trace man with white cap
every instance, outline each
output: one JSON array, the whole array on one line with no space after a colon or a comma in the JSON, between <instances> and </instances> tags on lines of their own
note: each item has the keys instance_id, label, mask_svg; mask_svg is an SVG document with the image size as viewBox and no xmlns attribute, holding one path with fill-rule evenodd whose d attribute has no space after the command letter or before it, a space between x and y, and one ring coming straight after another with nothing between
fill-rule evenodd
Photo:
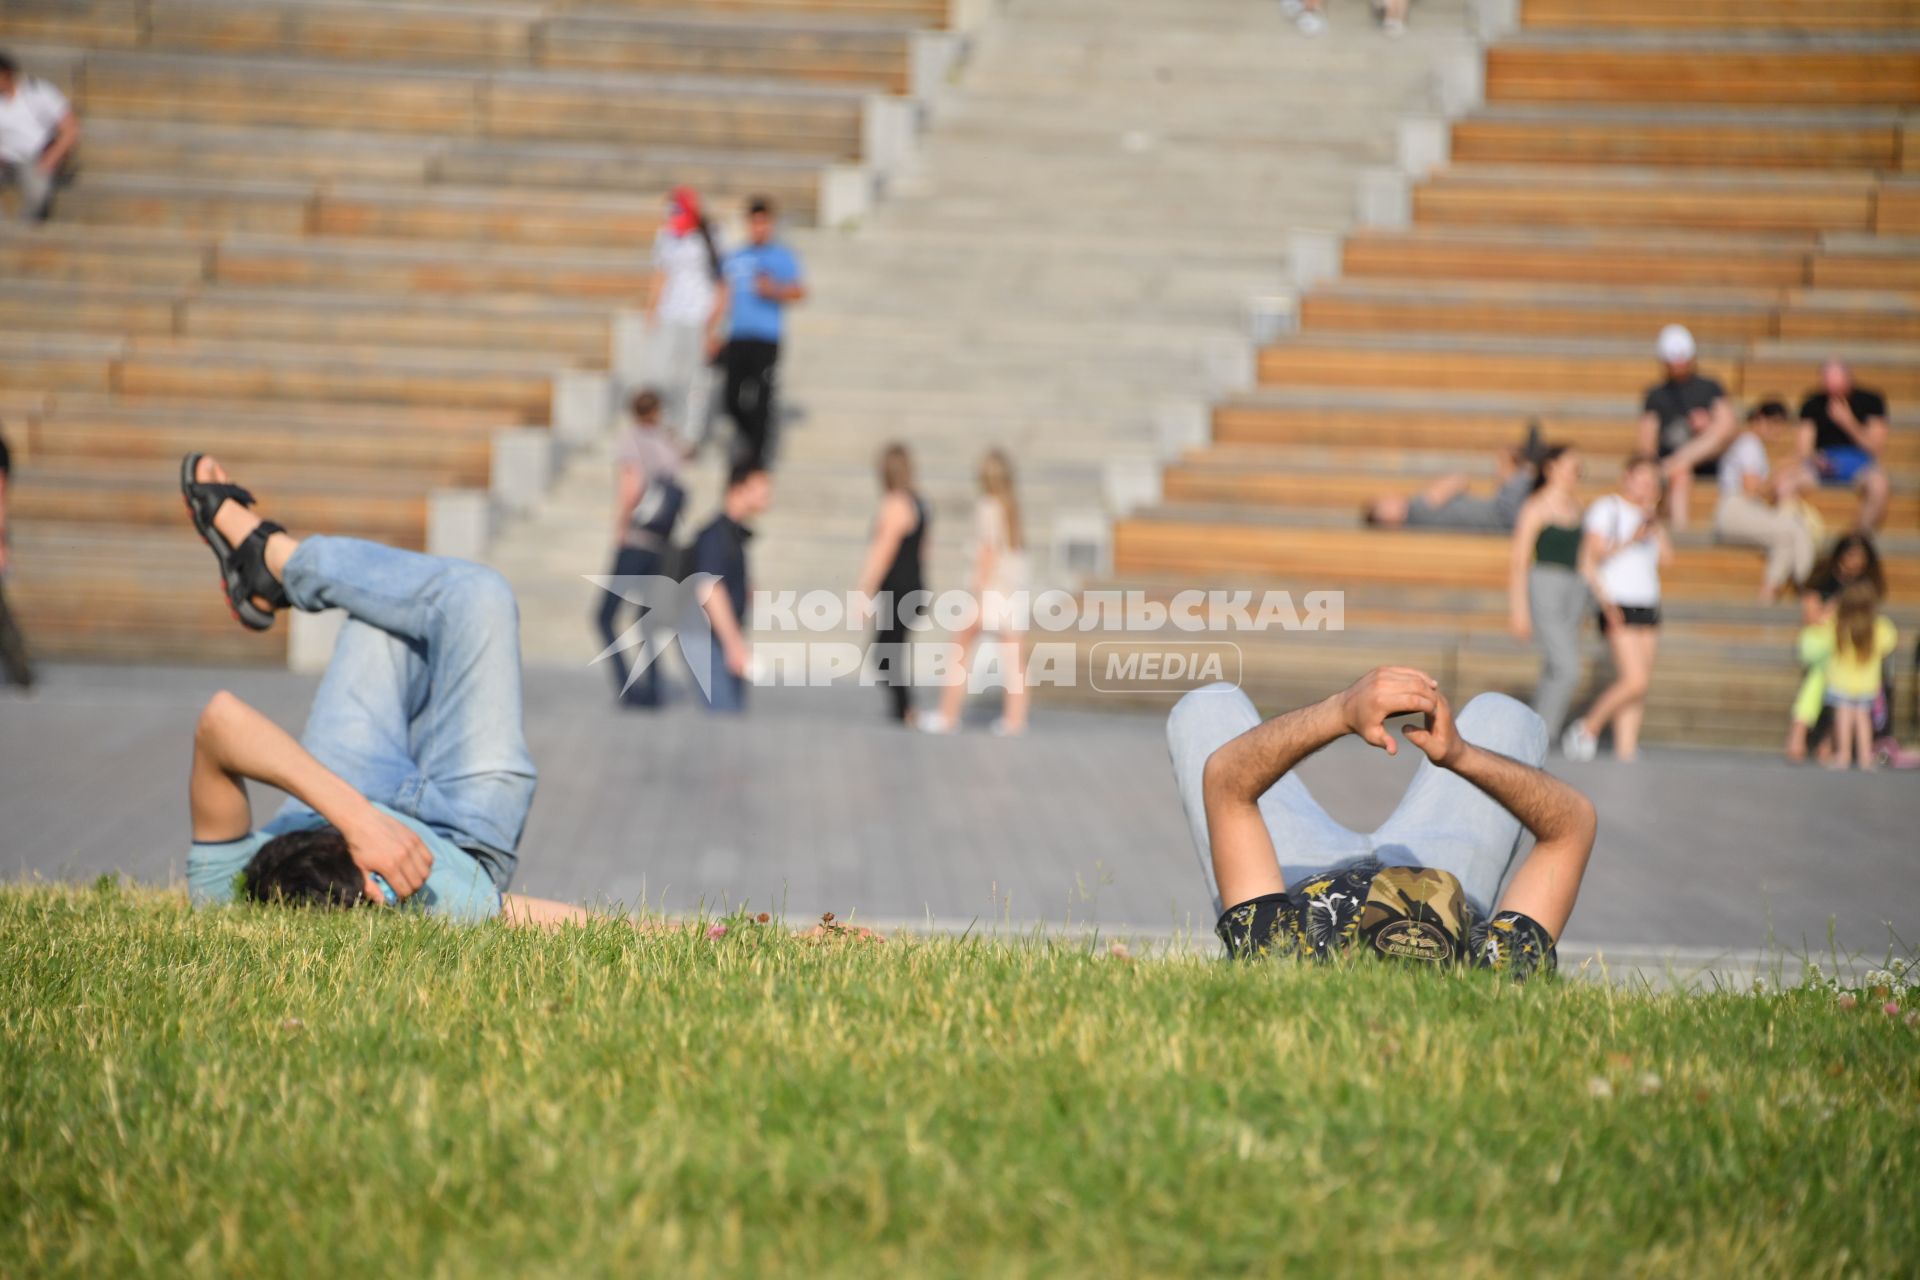
<instances>
[{"instance_id":1,"label":"man with white cap","mask_svg":"<svg viewBox=\"0 0 1920 1280\"><path fill-rule=\"evenodd\" d=\"M1697 477L1712 482L1717 474L1717 459L1734 440L1739 426L1721 384L1697 372L1695 339L1686 327L1672 323L1661 330L1657 340L1657 355L1665 368L1666 378L1646 393L1639 431L1638 451L1658 456L1668 488L1670 524L1676 530L1685 528L1692 484Z\"/></svg>"}]
</instances>

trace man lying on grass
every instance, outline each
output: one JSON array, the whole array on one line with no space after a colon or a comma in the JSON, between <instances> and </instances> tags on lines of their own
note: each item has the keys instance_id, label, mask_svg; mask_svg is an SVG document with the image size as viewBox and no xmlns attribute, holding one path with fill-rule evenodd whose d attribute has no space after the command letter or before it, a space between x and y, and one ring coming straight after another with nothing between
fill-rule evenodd
<instances>
[{"instance_id":1,"label":"man lying on grass","mask_svg":"<svg viewBox=\"0 0 1920 1280\"><path fill-rule=\"evenodd\" d=\"M1543 770L1548 734L1539 716L1510 697L1489 693L1473 699L1457 719L1432 677L1411 668L1379 668L1339 694L1263 723L1244 692L1220 683L1190 692L1175 706L1167 725L1173 767L1200 861L1220 916L1216 930L1231 955L1297 954L1323 957L1359 944L1387 955L1429 962L1466 962L1523 975L1556 965L1555 943L1573 907L1596 834L1596 815L1588 798ZM1407 713L1423 717L1402 732L1426 756L1394 814L1373 834L1359 834L1336 822L1315 802L1294 767L1327 744L1351 733L1393 756L1398 748L1384 721ZM1525 828L1537 841L1492 913L1487 911L1518 849Z\"/></svg>"},{"instance_id":2,"label":"man lying on grass","mask_svg":"<svg viewBox=\"0 0 1920 1280\"><path fill-rule=\"evenodd\" d=\"M578 907L506 893L537 778L523 735L517 605L508 584L493 569L348 538L296 538L252 512L253 496L233 483L215 460L195 453L183 460L181 484L190 517L218 560L230 607L244 626L265 631L279 609L344 609L348 616L299 741L231 693L215 694L198 721L190 783L193 845L186 864L189 892L196 905L223 902L237 896L328 906L402 902L464 922L503 916L522 923L551 924L587 918ZM291 797L276 817L255 831L245 783L250 779L275 786Z\"/></svg>"}]
</instances>

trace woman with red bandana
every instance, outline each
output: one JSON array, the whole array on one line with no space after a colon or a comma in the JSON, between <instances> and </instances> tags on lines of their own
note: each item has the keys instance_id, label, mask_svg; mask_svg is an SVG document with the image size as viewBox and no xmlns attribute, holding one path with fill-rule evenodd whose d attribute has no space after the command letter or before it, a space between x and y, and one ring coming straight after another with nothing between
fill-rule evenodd
<instances>
[{"instance_id":1,"label":"woman with red bandana","mask_svg":"<svg viewBox=\"0 0 1920 1280\"><path fill-rule=\"evenodd\" d=\"M652 339L649 346L648 381L660 394L664 422L692 451L703 445L707 434L710 376L707 368L720 347L720 322L725 312L724 283L719 252L695 190L679 186L669 196L667 222L656 235L647 310Z\"/></svg>"}]
</instances>

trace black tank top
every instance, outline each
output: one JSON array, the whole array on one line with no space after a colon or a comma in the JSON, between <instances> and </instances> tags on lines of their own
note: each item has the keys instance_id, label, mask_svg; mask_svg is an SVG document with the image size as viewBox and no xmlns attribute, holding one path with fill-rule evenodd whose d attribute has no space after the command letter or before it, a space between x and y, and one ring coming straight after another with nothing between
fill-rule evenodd
<instances>
[{"instance_id":1,"label":"black tank top","mask_svg":"<svg viewBox=\"0 0 1920 1280\"><path fill-rule=\"evenodd\" d=\"M926 506L917 494L909 494L915 509L916 520L914 528L902 538L880 586L880 592L893 594L897 604L906 594L924 589L922 553L923 540L928 522Z\"/></svg>"}]
</instances>

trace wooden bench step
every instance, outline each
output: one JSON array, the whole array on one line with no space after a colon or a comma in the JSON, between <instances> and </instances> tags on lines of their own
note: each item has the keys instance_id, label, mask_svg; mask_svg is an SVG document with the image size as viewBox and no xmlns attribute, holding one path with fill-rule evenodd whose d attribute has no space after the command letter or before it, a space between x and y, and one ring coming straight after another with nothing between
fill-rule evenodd
<instances>
[{"instance_id":1,"label":"wooden bench step","mask_svg":"<svg viewBox=\"0 0 1920 1280\"><path fill-rule=\"evenodd\" d=\"M1610 456L1630 447L1639 405L1631 394L1580 405L1558 405L1533 395L1502 404L1428 394L1399 398L1366 393L1342 397L1303 397L1287 393L1257 392L1216 403L1212 412L1212 439L1220 447L1370 447L1385 450L1453 450L1483 455L1521 443L1529 420L1538 420L1547 441L1570 443L1596 457ZM1899 405L1888 445L1889 464L1908 471L1920 466L1920 423L1898 418Z\"/></svg>"},{"instance_id":2,"label":"wooden bench step","mask_svg":"<svg viewBox=\"0 0 1920 1280\"><path fill-rule=\"evenodd\" d=\"M1812 283L1842 287L1874 287L1846 281L1815 279L1813 264L1823 251L1804 240L1768 236L1710 237L1609 232L1429 227L1411 230L1360 229L1346 237L1342 258L1344 274L1354 277L1525 281L1600 284L1654 280L1673 286L1690 284L1716 288L1787 288Z\"/></svg>"},{"instance_id":3,"label":"wooden bench step","mask_svg":"<svg viewBox=\"0 0 1920 1280\"><path fill-rule=\"evenodd\" d=\"M861 146L861 98L859 92L818 86L771 87L759 82L701 78L556 72L377 69L290 59L238 58L177 54L96 52L85 55L75 104L80 113L219 124L280 125L411 133L523 142L543 139L779 151L832 159L853 159Z\"/></svg>"},{"instance_id":4,"label":"wooden bench step","mask_svg":"<svg viewBox=\"0 0 1920 1280\"><path fill-rule=\"evenodd\" d=\"M1509 550L1505 539L1472 535L1303 527L1275 521L1229 520L1173 510L1121 519L1114 524L1114 571L1132 575L1185 575L1197 585L1219 581L1245 582L1254 577L1331 590L1345 582L1378 585L1410 582L1426 586L1498 589L1506 582ZM1751 553L1741 548L1694 549L1681 556L1663 573L1663 591L1677 599L1733 599L1753 593ZM1888 556L1889 591L1903 595L1920 588L1920 556Z\"/></svg>"},{"instance_id":5,"label":"wooden bench step","mask_svg":"<svg viewBox=\"0 0 1920 1280\"><path fill-rule=\"evenodd\" d=\"M1780 115L1704 111L1674 112L1623 111L1584 106L1573 108L1490 108L1452 124L1451 155L1455 163L1479 164L1602 165L1821 170L1899 170L1903 164L1920 165L1920 140L1909 157L1900 116L1890 111L1850 116L1829 112Z\"/></svg>"},{"instance_id":6,"label":"wooden bench step","mask_svg":"<svg viewBox=\"0 0 1920 1280\"><path fill-rule=\"evenodd\" d=\"M1851 40L1766 39L1745 44L1705 38L1683 41L1565 38L1548 35L1504 40L1487 49L1486 98L1495 103L1614 103L1820 107L1903 106L1920 101L1920 47L1878 36Z\"/></svg>"},{"instance_id":7,"label":"wooden bench step","mask_svg":"<svg viewBox=\"0 0 1920 1280\"><path fill-rule=\"evenodd\" d=\"M1258 381L1267 386L1420 388L1438 391L1537 392L1543 396L1620 394L1652 382L1657 372L1647 349L1639 344L1486 338L1479 340L1424 335L1306 334L1262 349L1258 356ZM1843 347L1767 341L1744 350L1703 348L1702 365L1734 395L1771 393L1812 382L1823 359L1836 355L1850 361L1863 384L1879 387L1895 399L1920 395L1920 348L1891 346Z\"/></svg>"},{"instance_id":8,"label":"wooden bench step","mask_svg":"<svg viewBox=\"0 0 1920 1280\"><path fill-rule=\"evenodd\" d=\"M1197 453L1165 470L1163 496L1168 503L1285 510L1302 508L1356 512L1380 495L1413 496L1437 475L1404 471L1398 474L1379 464L1367 467L1328 465L1302 466L1285 456L1274 457L1270 451L1223 450ZM1902 477L1903 490L1892 498L1885 527L1890 533L1920 532L1920 474ZM1852 492L1823 488L1807 495L1829 529L1839 532L1855 521L1859 499ZM1613 490L1623 449L1617 446L1614 453L1590 459L1581 499L1587 503ZM1479 497L1491 496L1496 479L1479 463L1470 492ZM1695 520L1703 525L1714 498L1710 492L1695 499L1701 511ZM1775 464L1790 465L1790 450L1779 449Z\"/></svg>"},{"instance_id":9,"label":"wooden bench step","mask_svg":"<svg viewBox=\"0 0 1920 1280\"><path fill-rule=\"evenodd\" d=\"M1358 280L1319 285L1300 301L1300 323L1306 331L1419 331L1629 339L1645 337L1667 323L1685 323L1699 341L1712 344L1740 344L1773 338L1875 342L1920 340L1920 300L1915 295L1801 290L1690 290L1475 282L1399 283L1389 280Z\"/></svg>"},{"instance_id":10,"label":"wooden bench step","mask_svg":"<svg viewBox=\"0 0 1920 1280\"><path fill-rule=\"evenodd\" d=\"M1742 30L1803 32L1866 31L1900 32L1920 26L1920 4L1913 0L1692 0L1684 5L1657 0L1522 0L1520 21L1527 30L1615 30L1625 32L1660 30L1712 33Z\"/></svg>"},{"instance_id":11,"label":"wooden bench step","mask_svg":"<svg viewBox=\"0 0 1920 1280\"><path fill-rule=\"evenodd\" d=\"M1658 229L1813 236L1826 231L1863 232L1875 230L1880 185L1870 175L1834 173L1813 182L1799 176L1676 173L1654 169L1548 167L1537 169L1455 165L1418 184L1413 193L1414 220L1421 225Z\"/></svg>"},{"instance_id":12,"label":"wooden bench step","mask_svg":"<svg viewBox=\"0 0 1920 1280\"><path fill-rule=\"evenodd\" d=\"M809 158L712 149L640 148L591 143L515 143L401 134L372 134L286 127L249 127L89 116L86 127L88 175L187 177L413 187L443 185L475 189L560 190L576 193L623 193L651 199L675 185L692 184L712 201L740 200L751 194L769 194L781 203L783 214L806 224L817 207L819 165Z\"/></svg>"},{"instance_id":13,"label":"wooden bench step","mask_svg":"<svg viewBox=\"0 0 1920 1280\"><path fill-rule=\"evenodd\" d=\"M62 216L76 221L225 232L470 241L580 248L623 247L649 243L661 222L661 200L552 192L537 193L448 187L408 188L327 185L217 178L134 175L93 178L76 188L61 204Z\"/></svg>"}]
</instances>

